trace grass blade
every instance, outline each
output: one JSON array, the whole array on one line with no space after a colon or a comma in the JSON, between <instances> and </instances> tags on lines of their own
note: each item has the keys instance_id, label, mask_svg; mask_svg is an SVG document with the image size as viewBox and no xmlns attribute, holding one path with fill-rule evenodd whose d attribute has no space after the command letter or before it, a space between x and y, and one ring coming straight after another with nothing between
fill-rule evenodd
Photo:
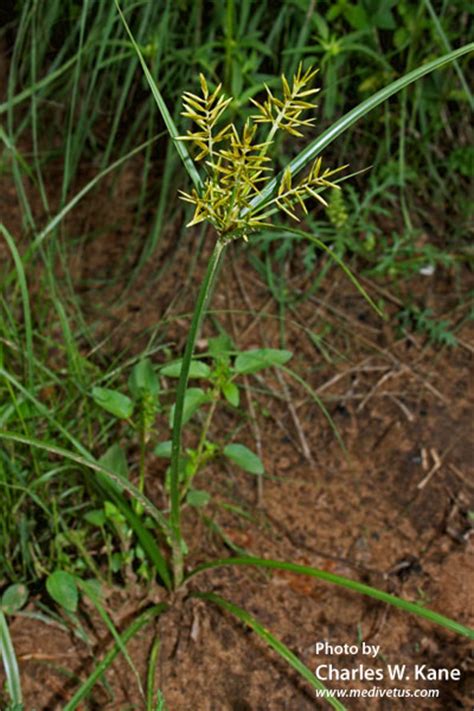
<instances>
[{"instance_id":1,"label":"grass blade","mask_svg":"<svg viewBox=\"0 0 474 711\"><path fill-rule=\"evenodd\" d=\"M28 379L29 387L32 388L33 384L34 361L33 356L33 336L29 294L22 260L16 246L13 238L3 224L0 223L0 231L7 243L12 255L18 277L18 281L21 294L23 309L23 315L25 328L26 352Z\"/></svg>"},{"instance_id":2,"label":"grass blade","mask_svg":"<svg viewBox=\"0 0 474 711\"><path fill-rule=\"evenodd\" d=\"M295 656L287 646L275 637L265 628L251 615L246 611L234 604L213 593L192 593L194 597L214 603L232 614L249 627L254 630L259 637L269 646L271 647L308 682L316 689L324 692L328 691L322 682L312 673L308 667ZM328 704L339 711L345 711L345 707L335 698L328 695L326 699Z\"/></svg>"},{"instance_id":3,"label":"grass blade","mask_svg":"<svg viewBox=\"0 0 474 711\"><path fill-rule=\"evenodd\" d=\"M310 385L306 381L305 379L300 376L294 371L283 365L280 368L303 387L314 401L321 411L326 419L346 459L348 459L348 452L343 439L331 415L322 400Z\"/></svg>"},{"instance_id":4,"label":"grass blade","mask_svg":"<svg viewBox=\"0 0 474 711\"><path fill-rule=\"evenodd\" d=\"M431 0L424 0L424 3L430 15L436 30L446 51L452 51L452 48L448 38L434 9ZM472 111L474 108L474 98L461 68L456 59L452 62L466 96L471 109Z\"/></svg>"},{"instance_id":5,"label":"grass blade","mask_svg":"<svg viewBox=\"0 0 474 711\"><path fill-rule=\"evenodd\" d=\"M155 677L158 665L161 642L159 636L154 638L148 662L147 675L147 688L146 707L146 711L155 711L155 697L159 694L155 694Z\"/></svg>"},{"instance_id":6,"label":"grass blade","mask_svg":"<svg viewBox=\"0 0 474 711\"><path fill-rule=\"evenodd\" d=\"M203 187L203 182L185 145L184 142L176 140L179 134L169 111L158 87L154 79L149 70L142 53L132 33L120 7L118 0L114 0L118 12L132 44L134 49L137 54L147 81L170 136L172 140L188 174L197 190L201 191Z\"/></svg>"},{"instance_id":7,"label":"grass blade","mask_svg":"<svg viewBox=\"0 0 474 711\"><path fill-rule=\"evenodd\" d=\"M284 230L297 237L308 240L326 252L337 264L344 272L348 278L363 297L368 302L372 308L381 318L385 320L386 316L383 312L372 299L353 273L340 257L322 241L310 234L298 229L289 227L275 225L276 229Z\"/></svg>"},{"instance_id":8,"label":"grass blade","mask_svg":"<svg viewBox=\"0 0 474 711\"><path fill-rule=\"evenodd\" d=\"M199 566L186 576L186 580L202 571L214 568L231 565L244 565L288 571L311 576L362 594L424 618L449 630L474 640L474 630L436 612L417 604L402 599L378 589L356 581L320 569L293 563L249 556L243 556L212 561Z\"/></svg>"},{"instance_id":9,"label":"grass blade","mask_svg":"<svg viewBox=\"0 0 474 711\"><path fill-rule=\"evenodd\" d=\"M75 112L79 89L79 84L81 77L81 66L82 52L84 45L84 39L89 0L84 0L80 18L79 45L76 62L73 74L73 83L70 100L69 109L69 114L64 157L63 175L61 193L61 204L63 205L66 201L67 192L71 181L72 171L72 146L74 129L74 125L77 120L76 111Z\"/></svg>"},{"instance_id":10,"label":"grass blade","mask_svg":"<svg viewBox=\"0 0 474 711\"><path fill-rule=\"evenodd\" d=\"M131 158L159 139L164 133L160 133L136 147L100 172L81 189L71 199L55 216L37 236L23 255L23 263L25 266L44 241L62 221L71 210L107 175ZM5 285L10 284L13 278L12 273L3 279ZM0 126L0 138L3 133Z\"/></svg>"},{"instance_id":11,"label":"grass blade","mask_svg":"<svg viewBox=\"0 0 474 711\"><path fill-rule=\"evenodd\" d=\"M71 199L55 216L37 236L23 256L23 264L27 263L46 238L62 221L66 216L80 201L88 193L106 176L135 155L160 138L163 134L162 133L155 136L136 147L100 172L81 189ZM7 282L12 277L7 277Z\"/></svg>"},{"instance_id":12,"label":"grass blade","mask_svg":"<svg viewBox=\"0 0 474 711\"><path fill-rule=\"evenodd\" d=\"M424 76L474 50L474 42L473 42L438 58L419 67L386 86L358 105L335 122L324 132L297 155L288 165L292 175L296 175L312 161L333 141L372 110L406 87ZM248 209L252 209L265 204L281 181L282 174L269 181L258 197L254 199Z\"/></svg>"},{"instance_id":13,"label":"grass blade","mask_svg":"<svg viewBox=\"0 0 474 711\"><path fill-rule=\"evenodd\" d=\"M9 109L13 108L27 99L30 98L33 93L37 93L42 89L47 87L61 76L69 71L72 66L77 62L77 55L72 57L60 67L22 91L0 104L0 115L6 113ZM86 49L83 46L82 53Z\"/></svg>"},{"instance_id":14,"label":"grass blade","mask_svg":"<svg viewBox=\"0 0 474 711\"><path fill-rule=\"evenodd\" d=\"M14 705L22 705L22 697L21 684L18 665L6 618L2 610L0 610L0 651L3 663L6 678L7 690Z\"/></svg>"},{"instance_id":15,"label":"grass blade","mask_svg":"<svg viewBox=\"0 0 474 711\"><path fill-rule=\"evenodd\" d=\"M76 692L73 697L64 707L63 711L74 711L79 705L88 695L93 687L110 666L120 650L119 644L115 644L113 648L107 653L88 678ZM162 603L147 610L137 617L134 621L121 636L122 645L124 645L146 625L159 615L166 611L167 605Z\"/></svg>"},{"instance_id":16,"label":"grass blade","mask_svg":"<svg viewBox=\"0 0 474 711\"><path fill-rule=\"evenodd\" d=\"M169 529L168 523L162 513L143 495L138 490L134 485L120 476L108 470L95 460L87 458L58 446L38 439L10 431L0 430L0 439L24 444L44 450L74 462L80 465L93 470L112 482L115 485L123 489L141 504L146 512L157 521L165 532Z\"/></svg>"},{"instance_id":17,"label":"grass blade","mask_svg":"<svg viewBox=\"0 0 474 711\"><path fill-rule=\"evenodd\" d=\"M22 57L27 33L31 18L31 12L29 7L25 4L22 9L19 24L16 30L16 35L12 55L9 64L7 91L7 98L8 102L7 113L7 133L12 145L15 143L15 125L13 109L11 103L14 92L14 87L18 80L18 72ZM12 161L11 166L15 185L22 212L23 225L33 230L35 229L35 221L26 186L20 168L21 163L18 159L18 150L12 150L11 157ZM31 173L28 165L26 175Z\"/></svg>"},{"instance_id":18,"label":"grass blade","mask_svg":"<svg viewBox=\"0 0 474 711\"><path fill-rule=\"evenodd\" d=\"M96 609L99 615L115 641L117 646L136 678L139 690L142 697L144 696L143 689L138 671L131 658L121 637L107 612L101 603L99 597L94 588L89 582L77 579L77 585L85 595L89 598Z\"/></svg>"}]
</instances>

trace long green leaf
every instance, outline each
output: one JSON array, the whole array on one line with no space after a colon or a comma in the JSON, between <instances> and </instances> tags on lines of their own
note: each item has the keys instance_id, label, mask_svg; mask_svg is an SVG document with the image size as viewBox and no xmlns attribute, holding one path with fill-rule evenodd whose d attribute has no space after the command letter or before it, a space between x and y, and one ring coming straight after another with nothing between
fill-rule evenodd
<instances>
[{"instance_id":1,"label":"long green leaf","mask_svg":"<svg viewBox=\"0 0 474 711\"><path fill-rule=\"evenodd\" d=\"M46 87L70 69L77 62L78 55L75 55L56 70L47 75L37 82L33 83L31 86L17 94L8 100L0 104L0 115L7 112L10 109L31 97L31 95ZM86 51L84 46L81 51L82 52Z\"/></svg>"},{"instance_id":2,"label":"long green leaf","mask_svg":"<svg viewBox=\"0 0 474 711\"><path fill-rule=\"evenodd\" d=\"M427 8L437 32L443 44L446 51L453 51L449 41L449 40L433 7L431 0L424 0L424 3ZM459 79L468 101L471 111L474 109L474 98L461 68L457 60L453 60L454 69L458 75Z\"/></svg>"},{"instance_id":3,"label":"long green leaf","mask_svg":"<svg viewBox=\"0 0 474 711\"><path fill-rule=\"evenodd\" d=\"M62 221L71 210L107 175L160 138L163 134L161 133L144 142L114 162L105 169L101 171L82 188L71 199L40 232L26 251L23 257L23 262L26 263L33 255L46 238Z\"/></svg>"},{"instance_id":4,"label":"long green leaf","mask_svg":"<svg viewBox=\"0 0 474 711\"><path fill-rule=\"evenodd\" d=\"M348 278L363 297L368 302L372 308L381 318L385 319L386 317L383 312L372 299L353 273L340 257L327 245L313 235L309 234L304 231L295 228L283 226L275 226L276 229L280 229L301 239L305 239L311 242L327 253L337 264L344 272Z\"/></svg>"},{"instance_id":5,"label":"long green leaf","mask_svg":"<svg viewBox=\"0 0 474 711\"><path fill-rule=\"evenodd\" d=\"M333 141L372 110L398 92L424 76L474 50L474 42L473 42L438 58L419 67L391 83L374 94L333 123L330 127L298 154L287 166L292 175L296 175L312 161ZM281 174L269 182L258 197L254 199L248 209L252 209L265 204L281 181Z\"/></svg>"},{"instance_id":6,"label":"long green leaf","mask_svg":"<svg viewBox=\"0 0 474 711\"><path fill-rule=\"evenodd\" d=\"M161 644L161 639L157 636L153 641L148 659L147 678L147 688L146 707L146 711L158 711L161 706L155 705L155 697L159 695L162 692L155 693L155 682L159 661L159 656Z\"/></svg>"},{"instance_id":7,"label":"long green leaf","mask_svg":"<svg viewBox=\"0 0 474 711\"><path fill-rule=\"evenodd\" d=\"M22 705L22 696L21 683L17 661L6 618L2 610L0 610L0 653L2 658L5 674L8 692L14 705Z\"/></svg>"},{"instance_id":8,"label":"long green leaf","mask_svg":"<svg viewBox=\"0 0 474 711\"><path fill-rule=\"evenodd\" d=\"M158 87L147 65L139 46L135 40L133 35L120 7L118 0L114 0L122 22L126 30L134 49L138 56L147 81L170 136L183 163L185 168L197 190L201 191L203 187L203 182L185 145L184 142L177 140L179 134L169 111Z\"/></svg>"},{"instance_id":9,"label":"long green leaf","mask_svg":"<svg viewBox=\"0 0 474 711\"><path fill-rule=\"evenodd\" d=\"M105 625L111 634L122 655L127 662L137 681L139 691L142 697L144 696L143 688L141 682L139 673L128 652L122 638L116 628L112 620L102 604L94 587L90 582L77 579L77 585L82 591L91 601Z\"/></svg>"},{"instance_id":10,"label":"long green leaf","mask_svg":"<svg viewBox=\"0 0 474 711\"><path fill-rule=\"evenodd\" d=\"M307 681L316 689L325 692L329 691L324 685L307 666L296 657L287 646L275 637L265 628L251 615L246 611L234 604L213 593L192 593L194 597L214 603L231 613L245 624L255 631L262 640L271 647L289 664ZM339 711L345 711L345 707L335 698L331 697L329 694L325 697L328 704Z\"/></svg>"},{"instance_id":11,"label":"long green leaf","mask_svg":"<svg viewBox=\"0 0 474 711\"><path fill-rule=\"evenodd\" d=\"M63 711L74 711L79 705L89 694L95 684L110 666L120 650L119 644L115 644L113 648L108 652L87 679L76 692L71 700L64 707ZM162 603L147 610L137 617L121 636L122 645L124 645L147 624L157 616L166 611L167 605Z\"/></svg>"},{"instance_id":12,"label":"long green leaf","mask_svg":"<svg viewBox=\"0 0 474 711\"><path fill-rule=\"evenodd\" d=\"M424 618L445 628L474 640L474 630L436 612L415 603L410 602L362 583L320 569L288 562L260 558L249 556L242 556L212 561L198 566L186 576L186 580L203 571L219 567L237 565L260 567L274 569L285 570L314 577L362 594Z\"/></svg>"},{"instance_id":13,"label":"long green leaf","mask_svg":"<svg viewBox=\"0 0 474 711\"><path fill-rule=\"evenodd\" d=\"M84 38L87 18L89 7L89 0L83 0L79 25L79 49L73 73L73 81L68 103L69 114L66 135L66 143L64 149L64 158L62 182L61 197L62 206L66 201L66 197L71 179L72 169L72 160L73 128L77 120L77 113L75 109L78 96L79 84L81 77L81 64L82 60L81 51L84 46Z\"/></svg>"},{"instance_id":14,"label":"long green leaf","mask_svg":"<svg viewBox=\"0 0 474 711\"><path fill-rule=\"evenodd\" d=\"M33 387L33 374L34 370L33 357L33 336L29 294L23 263L15 244L14 240L4 225L0 223L0 231L7 243L12 255L17 273L22 300L25 331L28 378L29 387Z\"/></svg>"}]
</instances>

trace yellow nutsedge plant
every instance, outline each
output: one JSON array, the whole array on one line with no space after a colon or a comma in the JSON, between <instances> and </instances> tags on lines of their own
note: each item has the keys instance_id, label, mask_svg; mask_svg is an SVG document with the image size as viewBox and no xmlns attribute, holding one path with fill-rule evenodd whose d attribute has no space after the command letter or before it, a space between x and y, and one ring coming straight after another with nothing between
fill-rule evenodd
<instances>
[{"instance_id":1,"label":"yellow nutsedge plant","mask_svg":"<svg viewBox=\"0 0 474 711\"><path fill-rule=\"evenodd\" d=\"M240 131L222 119L232 100L223 96L221 84L211 91L201 75L201 95L184 93L184 115L196 125L186 135L180 137L167 106L120 8L118 0L114 0L165 124L194 187L190 193L182 193L182 197L195 206L191 225L208 220L218 232L198 291L182 358L173 414L168 512L162 513L129 483L124 484L143 505L156 522L170 549L170 562L147 530L143 534L137 516L133 521L134 530L141 533L140 541L168 590L178 590L194 576L213 568L239 565L285 570L314 577L363 594L425 618L446 628L472 638L474 633L463 625L424 607L355 581L318 569L289 562L260 558L250 555L208 561L190 570L185 565L188 550L181 526L182 510L180 471L186 392L195 345L226 248L234 238L242 238L266 225L271 215L280 210L296 220L299 209L306 210L307 200L314 199L324 203L321 191L335 186L331 179L336 170L322 169L321 151L371 111L398 92L427 74L473 50L474 44L467 45L423 65L390 83L339 118L320 135L300 150L283 173L274 177L269 152L277 132L281 131L297 138L313 123L313 118L305 118L305 112L315 110L314 97L318 90L310 87L316 73L312 68L304 72L300 65L291 82L282 76L282 94L277 97L267 88L263 102L252 101L256 110ZM193 593L201 599L217 604L248 625L315 688L324 690L324 686L304 664L282 643L243 609L213 593ZM290 237L305 238L327 252L343 270L377 312L378 307L333 250L315 236L288 225L284 230ZM201 174L189 154L186 142L197 147L196 161L205 167ZM341 711L345 708L338 700L327 695L328 704ZM310 170L302 180L294 179L305 167ZM266 123L268 130L267 135L261 135Z\"/></svg>"},{"instance_id":2,"label":"yellow nutsedge plant","mask_svg":"<svg viewBox=\"0 0 474 711\"><path fill-rule=\"evenodd\" d=\"M276 97L266 85L266 99L261 103L251 99L258 112L247 120L240 134L233 122L217 127L232 99L223 97L220 83L211 94L204 75L200 75L202 97L186 91L183 96L184 109L182 115L192 120L198 130L188 130L186 136L179 136L179 140L191 142L198 150L195 161L205 161L206 174L201 192L193 189L191 193L180 191L181 198L194 205L194 216L187 226L192 226L204 221L211 223L222 238L233 239L242 237L247 241L249 233L271 225L268 219L278 208L295 220L299 219L296 213L298 206L307 214L306 201L312 198L327 206L320 193L323 188L337 188L330 178L342 168L322 170L322 158L316 159L306 177L295 184L289 167L285 170L276 194L268 200L254 203L273 176L273 170L268 153L279 130L295 137L303 137L301 129L314 125L314 118L302 118L302 113L317 108L312 99L319 89L309 87L317 72L311 68L304 72L301 63L290 85L286 77L282 75L282 97ZM260 123L270 125L268 135L261 141L257 136Z\"/></svg>"}]
</instances>

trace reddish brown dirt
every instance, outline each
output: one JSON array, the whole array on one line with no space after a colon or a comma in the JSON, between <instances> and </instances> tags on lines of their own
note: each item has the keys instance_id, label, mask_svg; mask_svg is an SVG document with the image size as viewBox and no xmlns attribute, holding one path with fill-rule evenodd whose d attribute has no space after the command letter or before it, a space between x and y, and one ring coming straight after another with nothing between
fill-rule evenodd
<instances>
[{"instance_id":1,"label":"reddish brown dirt","mask_svg":"<svg viewBox=\"0 0 474 711\"><path fill-rule=\"evenodd\" d=\"M223 407L211 431L211 438L221 442L238 426L239 440L256 450L260 441L266 470L261 507L257 506L255 478L220 464L211 465L195 484L212 492L214 502L206 511L231 542L256 555L307 564L366 583L427 606L466 625L474 621L472 544L469 513L474 508L472 478L472 402L470 326L462 325L457 349L435 348L418 335L401 338L393 324L380 321L344 277L334 270L313 299L302 302L286 321L286 344L294 353L292 366L325 402L348 449L345 457L321 411L301 385L284 376L281 383L271 372L246 382L257 417L254 422ZM143 680L154 635L163 641L155 681L165 694L169 711L302 711L326 708L326 704L255 635L228 614L187 594L193 591L213 591L248 610L312 669L325 662L341 669L363 666L384 671L383 682L328 682L330 688L439 689L439 699L349 699L347 709L453 710L469 708L471 652L465 639L425 621L341 588L289 573L266 574L251 569L226 567L197 576L171 605L171 609L130 643L129 652ZM90 198L75 214L75 234L90 234L97 225L103 232L72 257L71 266L82 305L97 341L107 337L102 357L139 353L155 332L156 343L169 343L177 352L181 350L204 260L202 254L193 273L188 266L198 235L186 233L176 250L175 225L168 229L160 254L149 263L129 293L123 291L134 258L126 255L131 217L126 197L136 188L137 172L133 165L109 194ZM28 711L59 711L112 643L110 637L91 609L83 605L79 615L92 643L90 648L73 634L38 621L18 617L11 623ZM240 347L280 346L278 312L266 286L249 267L245 250L232 247L213 301L214 314ZM459 323L466 314L462 296L469 289L469 273L461 272L461 291L450 272L405 282L402 291L383 283L389 312L409 292L441 314L449 311ZM145 709L133 674L120 657L80 709L112 710ZM121 631L139 611L166 596L157 585L147 591L132 585L106 591L106 606ZM185 533L191 548L189 565L232 553L195 511L186 511ZM461 669L461 680L453 682L387 681L388 663ZM314 644L325 641L332 645L364 642L380 646L380 654L372 662L362 655L315 655ZM158 503L162 502L164 465L150 456L147 494ZM311 285L300 269L301 256L297 250L286 271L294 292L303 293ZM307 335L307 329L320 333L327 329L325 358ZM218 505L224 502L243 508L251 519L238 517ZM216 333L209 319L199 346L205 351L207 337ZM196 425L187 432L190 442L196 435ZM212 236L208 234L203 256L207 255ZM382 284L369 286L374 296ZM157 278L161 264L168 268ZM163 362L160 350L153 359Z\"/></svg>"}]
</instances>

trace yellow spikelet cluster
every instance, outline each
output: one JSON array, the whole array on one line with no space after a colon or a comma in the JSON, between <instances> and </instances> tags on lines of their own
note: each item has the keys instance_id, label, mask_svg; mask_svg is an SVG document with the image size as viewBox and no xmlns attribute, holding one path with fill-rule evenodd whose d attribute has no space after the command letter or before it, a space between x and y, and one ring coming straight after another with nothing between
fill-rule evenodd
<instances>
[{"instance_id":1,"label":"yellow spikelet cluster","mask_svg":"<svg viewBox=\"0 0 474 711\"><path fill-rule=\"evenodd\" d=\"M337 171L322 168L322 158L317 159L304 179L294 185L290 169L285 170L276 195L261 206L255 208L253 202L272 175L273 170L268 152L277 131L281 130L297 137L303 136L300 129L313 126L314 118L302 119L302 112L316 108L310 99L318 90L308 87L317 72L309 69L304 73L300 64L291 84L282 75L282 97L278 98L266 87L267 96L263 103L252 100L259 112L247 120L240 134L233 123L225 124L222 129L217 127L233 98L223 97L221 83L211 94L204 76L200 74L201 96L186 92L183 96L184 109L182 115L192 120L198 129L188 133L179 140L190 141L198 150L195 160L204 162L206 173L202 193L193 188L191 193L180 192L182 199L194 205L195 211L189 226L205 221L210 222L222 238L246 238L249 233L269 225L268 218L277 209L281 209L293 219L298 220L295 210L298 205L307 213L306 201L312 197L326 206L326 202L319 193L322 189L338 187L328 179ZM270 129L264 140L257 139L258 126L269 123Z\"/></svg>"}]
</instances>

